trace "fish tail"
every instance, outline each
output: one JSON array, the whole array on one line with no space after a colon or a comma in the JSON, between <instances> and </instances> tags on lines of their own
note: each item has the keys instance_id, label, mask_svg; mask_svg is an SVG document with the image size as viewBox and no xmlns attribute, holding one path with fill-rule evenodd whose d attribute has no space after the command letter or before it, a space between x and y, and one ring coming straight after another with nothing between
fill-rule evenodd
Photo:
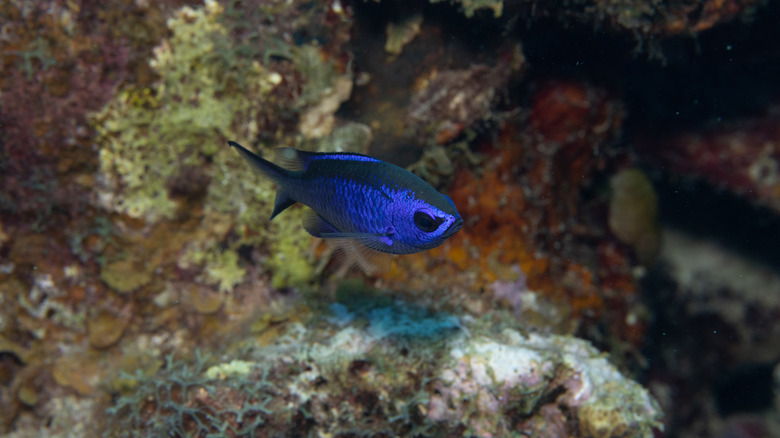
<instances>
[{"instance_id":1,"label":"fish tail","mask_svg":"<svg viewBox=\"0 0 780 438\"><path fill-rule=\"evenodd\" d=\"M271 220L287 208L294 204L296 201L286 193L285 188L288 185L284 183L292 177L292 172L281 167L257 155L234 141L227 141L230 146L236 148L244 159L252 165L257 171L277 184L278 188L275 200L274 209L270 218Z\"/></svg>"},{"instance_id":2,"label":"fish tail","mask_svg":"<svg viewBox=\"0 0 780 438\"><path fill-rule=\"evenodd\" d=\"M228 144L232 147L236 148L244 159L252 165L258 172L277 183L280 183L287 178L289 172L270 161L267 160L261 157L237 143L233 141L228 141Z\"/></svg>"}]
</instances>

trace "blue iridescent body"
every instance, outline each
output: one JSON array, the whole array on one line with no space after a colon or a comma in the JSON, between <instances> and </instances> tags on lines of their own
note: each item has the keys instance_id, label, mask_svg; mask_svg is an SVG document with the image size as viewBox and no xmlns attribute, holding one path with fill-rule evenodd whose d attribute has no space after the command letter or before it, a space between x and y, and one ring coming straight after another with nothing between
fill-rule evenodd
<instances>
[{"instance_id":1,"label":"blue iridescent body","mask_svg":"<svg viewBox=\"0 0 780 438\"><path fill-rule=\"evenodd\" d=\"M346 153L315 153L286 148L277 149L277 165L260 157L237 143L229 142L258 171L279 185L271 219L296 202L306 205L312 209L304 214L303 226L311 235L322 238L347 239L379 252L393 254L411 254L436 247L461 229L463 222L453 202L416 175L400 167L362 154Z\"/></svg>"}]
</instances>

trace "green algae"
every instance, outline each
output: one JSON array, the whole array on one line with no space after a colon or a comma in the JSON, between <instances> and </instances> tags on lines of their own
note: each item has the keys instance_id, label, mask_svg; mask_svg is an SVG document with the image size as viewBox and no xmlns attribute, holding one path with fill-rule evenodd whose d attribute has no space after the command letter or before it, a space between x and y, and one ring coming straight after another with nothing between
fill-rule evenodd
<instances>
[{"instance_id":1,"label":"green algae","mask_svg":"<svg viewBox=\"0 0 780 438\"><path fill-rule=\"evenodd\" d=\"M209 254L214 258L208 260L206 265L205 272L208 280L217 282L221 291L228 291L241 281L246 273L246 270L239 266L237 253L233 251L226 251Z\"/></svg>"},{"instance_id":2,"label":"green algae","mask_svg":"<svg viewBox=\"0 0 780 438\"><path fill-rule=\"evenodd\" d=\"M311 246L311 238L301 226L300 210L286 213L287 217L281 218L277 222L277 238L271 243L271 257L267 262L272 274L271 284L273 288L292 287L302 287L309 283L314 276L314 270L313 263L307 255Z\"/></svg>"},{"instance_id":3,"label":"green algae","mask_svg":"<svg viewBox=\"0 0 780 438\"><path fill-rule=\"evenodd\" d=\"M215 380L224 380L228 378L239 378L247 376L255 365L254 363L241 360L232 360L232 361L219 364L220 365L215 365L207 369L204 374L208 379Z\"/></svg>"},{"instance_id":4,"label":"green algae","mask_svg":"<svg viewBox=\"0 0 780 438\"><path fill-rule=\"evenodd\" d=\"M339 77L334 61L325 58L317 42L295 46L274 35L254 35L264 41L249 45L231 40L232 26L246 26L225 14L221 4L207 0L203 8L183 8L167 23L172 35L156 47L150 65L160 79L149 88L127 86L101 111L93 117L93 123L100 136L100 169L98 181L98 201L106 209L151 223L176 220L196 208L203 214L203 228L214 226L219 228L199 234L187 244L180 259L180 265L200 264L202 281L228 292L247 275L237 249L246 246L267 248L271 254L264 267L272 272L272 283L275 287L302 286L310 282L314 275L308 250L311 239L301 227L297 213L287 213L272 224L268 219L275 192L273 184L263 179L234 152L224 145L227 139L250 142L259 135L257 120L275 116L270 111L281 106L297 114L333 93ZM300 95L281 102L279 96L270 96L284 78L269 65L270 58L284 52L304 79ZM104 279L116 290L132 290L139 286L119 284L107 272ZM211 220L218 216L224 218L216 224Z\"/></svg>"},{"instance_id":5,"label":"green algae","mask_svg":"<svg viewBox=\"0 0 780 438\"><path fill-rule=\"evenodd\" d=\"M228 68L239 63L237 55L222 49L229 45L227 30L218 22L222 9L215 2L208 2L203 9L184 8L167 23L174 35L155 49L155 58L149 63L161 79L151 88L125 89L95 117L96 127L102 138L100 156L102 184L101 202L110 209L135 217L153 221L172 218L180 204L169 194L168 185L187 166L203 167L216 154L226 138L237 134L232 126L237 116L250 111L251 102L245 94L228 92L234 84L230 79L235 75ZM273 87L273 76L259 66L242 69L248 85L259 96Z\"/></svg>"}]
</instances>

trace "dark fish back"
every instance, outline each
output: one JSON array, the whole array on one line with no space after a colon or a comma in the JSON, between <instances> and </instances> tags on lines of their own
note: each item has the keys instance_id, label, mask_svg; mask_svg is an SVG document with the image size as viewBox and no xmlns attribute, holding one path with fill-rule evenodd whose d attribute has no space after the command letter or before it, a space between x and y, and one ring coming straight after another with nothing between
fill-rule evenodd
<instances>
[{"instance_id":1,"label":"dark fish back","mask_svg":"<svg viewBox=\"0 0 780 438\"><path fill-rule=\"evenodd\" d=\"M333 159L313 160L304 172L290 184L296 188L288 191L297 200L313 209L328 222L342 232L359 233L382 233L388 224L386 213L392 200L385 194L380 177L385 171L386 163L371 161L352 161Z\"/></svg>"}]
</instances>

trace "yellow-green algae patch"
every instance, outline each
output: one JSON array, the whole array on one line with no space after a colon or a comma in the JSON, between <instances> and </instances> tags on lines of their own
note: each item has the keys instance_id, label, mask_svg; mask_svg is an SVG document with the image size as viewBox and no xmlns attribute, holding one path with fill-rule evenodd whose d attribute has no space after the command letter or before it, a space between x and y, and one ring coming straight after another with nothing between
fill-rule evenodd
<instances>
[{"instance_id":1,"label":"yellow-green algae patch","mask_svg":"<svg viewBox=\"0 0 780 438\"><path fill-rule=\"evenodd\" d=\"M285 214L289 215L282 221L278 221L277 227L277 239L271 244L272 256L267 262L273 273L271 283L274 288L280 288L286 286L303 286L314 276L314 267L307 254L311 244L311 238L301 227L300 210Z\"/></svg>"},{"instance_id":2,"label":"yellow-green algae patch","mask_svg":"<svg viewBox=\"0 0 780 438\"><path fill-rule=\"evenodd\" d=\"M239 283L246 273L246 270L239 266L238 259L238 254L234 251L225 251L223 252L214 252L208 253L205 273L207 281L216 282L221 292L231 290L234 285Z\"/></svg>"},{"instance_id":3,"label":"yellow-green algae patch","mask_svg":"<svg viewBox=\"0 0 780 438\"><path fill-rule=\"evenodd\" d=\"M206 370L205 375L208 379L215 380L215 379L224 380L229 377L232 378L238 378L247 376L252 371L255 366L254 362L250 362L241 360L232 360L232 361L213 366Z\"/></svg>"},{"instance_id":4,"label":"yellow-green algae patch","mask_svg":"<svg viewBox=\"0 0 780 438\"><path fill-rule=\"evenodd\" d=\"M259 46L288 47L284 40L257 43L256 53L249 53L230 40L231 24L219 2L207 0L202 8L183 7L167 22L172 36L156 46L150 65L160 79L150 88L126 87L92 120L100 136L100 168L97 187L98 203L106 209L151 223L176 220L184 215L201 215L203 232L187 244L178 259L181 267L199 265L200 280L227 292L244 279L246 270L237 252L241 246L263 246L271 252L265 267L272 271L272 282L276 287L305 285L310 282L314 273L307 252L311 239L301 227L296 213L287 213L272 223L268 220L275 191L273 184L263 179L225 144L228 138L247 143L258 136L257 117L263 111L271 92L282 82L282 76L266 65ZM291 111L297 112L330 89L336 78L332 62L320 59L317 67L309 56L305 62L292 56L296 67L306 70L304 87L306 99L290 100ZM143 275L134 279L141 284L126 284L113 276L109 265L103 269L103 278L114 290L129 291L148 283ZM313 52L316 45L305 44L288 51L301 54ZM329 74L317 75L318 70Z\"/></svg>"},{"instance_id":5,"label":"yellow-green algae patch","mask_svg":"<svg viewBox=\"0 0 780 438\"><path fill-rule=\"evenodd\" d=\"M204 8L193 9L185 7L167 22L173 36L155 48L150 65L161 78L151 89L125 89L96 116L97 128L102 137L100 154L101 202L106 207L133 217L154 220L173 217L179 204L169 193L168 184L188 166L203 167L206 172L211 170L206 164L215 154L228 152L221 149L225 138L239 136L232 126L238 115L251 112L253 103L246 95L261 95L273 88L272 75L256 63L241 64L246 90L233 89L238 83L229 68L237 63L229 57L238 55L223 49L229 46L227 31L219 21L223 8L216 2L208 1ZM253 133L241 132L243 138Z\"/></svg>"}]
</instances>

